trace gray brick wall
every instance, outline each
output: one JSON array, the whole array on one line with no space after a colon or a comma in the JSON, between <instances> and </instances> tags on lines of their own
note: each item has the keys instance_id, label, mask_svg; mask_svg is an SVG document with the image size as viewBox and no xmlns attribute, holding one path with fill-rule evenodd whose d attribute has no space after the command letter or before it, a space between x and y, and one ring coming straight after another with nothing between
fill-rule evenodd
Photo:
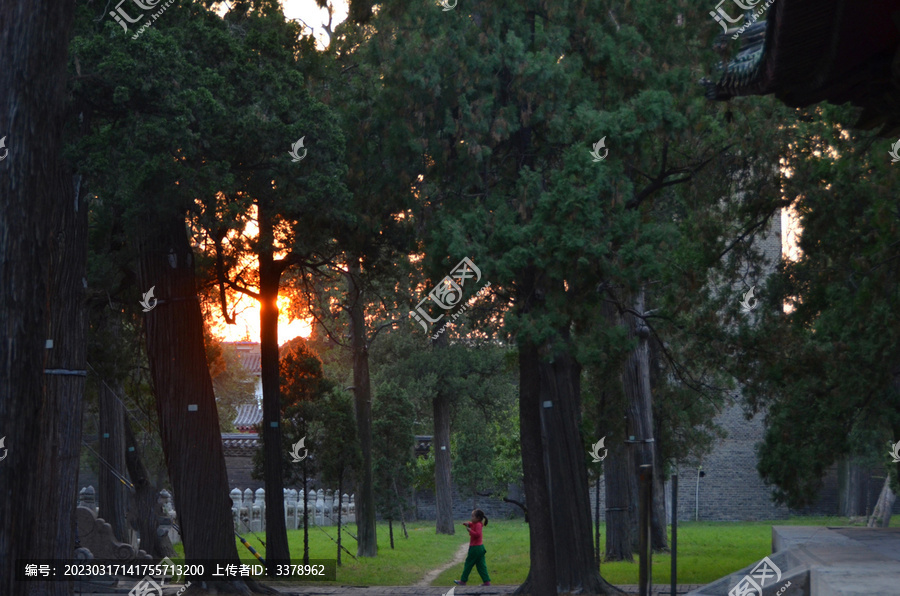
<instances>
[{"instance_id":1,"label":"gray brick wall","mask_svg":"<svg viewBox=\"0 0 900 596\"><path fill-rule=\"evenodd\" d=\"M460 522L469 520L473 508L481 508L489 519L499 519L522 518L522 510L517 506L504 502L500 498L492 497L462 497L454 483L452 487L453 513L453 518ZM436 516L435 500L433 491L427 490L417 491L415 502L415 518L419 520L434 520ZM512 486L509 489L509 498L522 502L525 500L520 488Z\"/></svg>"}]
</instances>

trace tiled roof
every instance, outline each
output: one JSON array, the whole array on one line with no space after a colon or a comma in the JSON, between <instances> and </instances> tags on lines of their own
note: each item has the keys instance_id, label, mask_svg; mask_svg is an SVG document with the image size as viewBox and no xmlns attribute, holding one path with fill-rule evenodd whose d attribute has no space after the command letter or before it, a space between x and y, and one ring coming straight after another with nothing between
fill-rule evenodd
<instances>
[{"instance_id":1,"label":"tiled roof","mask_svg":"<svg viewBox=\"0 0 900 596\"><path fill-rule=\"evenodd\" d=\"M866 128L886 124L880 133L887 136L900 125L893 95L897 76L892 74L891 64L900 43L900 29L893 23L899 16L895 0L877 0L860 4L826 0L811 2L800 0L777 0L766 10L766 20L754 24L740 36L741 49L735 58L723 63L718 81L703 80L709 99L726 100L736 96L773 94L788 106L803 107L824 101L839 105L848 102L865 108L857 127ZM727 50L731 42L729 33L717 37L716 46Z\"/></svg>"},{"instance_id":2,"label":"tiled roof","mask_svg":"<svg viewBox=\"0 0 900 596\"><path fill-rule=\"evenodd\" d=\"M258 435L254 433L245 433L241 434L222 434L223 451L225 456L250 456L259 446L259 442Z\"/></svg>"},{"instance_id":3,"label":"tiled roof","mask_svg":"<svg viewBox=\"0 0 900 596\"><path fill-rule=\"evenodd\" d=\"M261 370L261 357L259 353L241 351L239 353L241 365L249 372L255 374L259 374Z\"/></svg>"},{"instance_id":4,"label":"tiled roof","mask_svg":"<svg viewBox=\"0 0 900 596\"><path fill-rule=\"evenodd\" d=\"M240 430L253 430L255 425L259 424L263 418L262 409L255 405L242 405L237 407L237 414L233 422L234 426Z\"/></svg>"},{"instance_id":5,"label":"tiled roof","mask_svg":"<svg viewBox=\"0 0 900 596\"><path fill-rule=\"evenodd\" d=\"M421 436L417 435L415 438L415 446L414 450L417 457L425 457L428 455L432 441L432 436Z\"/></svg>"},{"instance_id":6,"label":"tiled roof","mask_svg":"<svg viewBox=\"0 0 900 596\"><path fill-rule=\"evenodd\" d=\"M240 342L231 342L224 344L234 347L240 363L246 371L252 374L259 375L261 370L260 344L257 342L242 341Z\"/></svg>"}]
</instances>

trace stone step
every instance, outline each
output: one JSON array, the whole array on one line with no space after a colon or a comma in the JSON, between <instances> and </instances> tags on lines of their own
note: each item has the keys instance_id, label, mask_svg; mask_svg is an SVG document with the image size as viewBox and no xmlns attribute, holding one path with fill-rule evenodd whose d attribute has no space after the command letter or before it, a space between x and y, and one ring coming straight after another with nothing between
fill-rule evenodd
<instances>
[{"instance_id":1,"label":"stone step","mask_svg":"<svg viewBox=\"0 0 900 596\"><path fill-rule=\"evenodd\" d=\"M788 549L773 554L760 561L732 573L699 589L689 592L687 596L733 596L737 594L744 596L799 596L808 594L809 576L809 568L808 560L800 555L793 549Z\"/></svg>"}]
</instances>

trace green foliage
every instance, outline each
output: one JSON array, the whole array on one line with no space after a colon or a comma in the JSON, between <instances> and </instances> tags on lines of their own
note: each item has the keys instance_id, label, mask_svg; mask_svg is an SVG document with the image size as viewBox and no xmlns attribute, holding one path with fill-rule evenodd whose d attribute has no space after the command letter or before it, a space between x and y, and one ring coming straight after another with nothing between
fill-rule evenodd
<instances>
[{"instance_id":1,"label":"green foliage","mask_svg":"<svg viewBox=\"0 0 900 596\"><path fill-rule=\"evenodd\" d=\"M255 379L242 365L234 345L225 345L207 333L205 343L210 372L213 384L219 416L220 429L224 433L236 431L233 424L238 406L255 402Z\"/></svg>"},{"instance_id":2,"label":"green foliage","mask_svg":"<svg viewBox=\"0 0 900 596\"><path fill-rule=\"evenodd\" d=\"M455 430L451 435L451 445L452 475L462 495L474 497L480 492L485 493L491 488L492 478L493 445L491 440L489 423L477 411L467 410L462 414L458 414L455 421Z\"/></svg>"},{"instance_id":3,"label":"green foliage","mask_svg":"<svg viewBox=\"0 0 900 596\"><path fill-rule=\"evenodd\" d=\"M764 291L771 296L757 326L741 328L737 340L748 348L736 374L746 386L753 411L767 410L767 433L760 451L759 473L775 487L775 499L796 508L813 502L827 468L843 455L872 454L880 458L900 433L900 391L896 382L900 352L900 258L900 230L895 189L898 175L887 157L888 144L847 127L856 116L853 109L818 106L792 128L784 167L789 168L784 191L800 221L799 258L783 263Z\"/></svg>"},{"instance_id":4,"label":"green foliage","mask_svg":"<svg viewBox=\"0 0 900 596\"><path fill-rule=\"evenodd\" d=\"M321 473L322 482L332 483L336 489L340 483L346 490L351 473L360 471L362 457L357 432L356 420L353 409L352 397L348 392L332 389L316 402L313 422L310 426L311 445L315 445L314 460Z\"/></svg>"},{"instance_id":5,"label":"green foliage","mask_svg":"<svg viewBox=\"0 0 900 596\"><path fill-rule=\"evenodd\" d=\"M347 396L338 392L333 382L324 377L322 363L312 351L303 337L296 337L282 347L279 365L282 402L281 426L282 430L282 467L285 486L298 486L302 484L304 467L309 478L322 473L336 480L345 469L344 464L351 465L356 461L355 425L347 426L346 416L353 420ZM291 455L293 445L304 438L303 449L308 450L309 456L299 464L293 462ZM260 448L254 455L253 478L262 478L264 461L264 449ZM347 444L343 455L341 444L345 439ZM260 443L264 440L261 432Z\"/></svg>"},{"instance_id":6,"label":"green foliage","mask_svg":"<svg viewBox=\"0 0 900 596\"><path fill-rule=\"evenodd\" d=\"M373 447L373 467L376 503L379 513L383 518L391 520L401 519L404 513L404 507L409 501L409 493L413 483L412 471L414 443L412 409L412 405L402 389L397 384L389 382L379 386L373 410L373 435L375 439Z\"/></svg>"},{"instance_id":7,"label":"green foliage","mask_svg":"<svg viewBox=\"0 0 900 596\"><path fill-rule=\"evenodd\" d=\"M412 475L412 482L416 490L426 490L435 491L435 461L430 451L426 457L416 457L410 466Z\"/></svg>"},{"instance_id":8,"label":"green foliage","mask_svg":"<svg viewBox=\"0 0 900 596\"><path fill-rule=\"evenodd\" d=\"M521 449L518 432L518 413L516 404L511 401L499 406L499 411L491 411L489 416L485 417L482 411L474 409L461 409L455 419L455 431L451 437L452 473L462 496L490 495L498 499L506 495L508 484L521 485L522 479Z\"/></svg>"}]
</instances>

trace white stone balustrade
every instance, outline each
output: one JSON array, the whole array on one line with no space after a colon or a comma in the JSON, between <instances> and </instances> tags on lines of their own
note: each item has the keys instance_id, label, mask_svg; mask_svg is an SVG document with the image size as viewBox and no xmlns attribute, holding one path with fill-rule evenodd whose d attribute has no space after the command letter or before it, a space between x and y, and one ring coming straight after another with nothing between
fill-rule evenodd
<instances>
[{"instance_id":1,"label":"white stone balustrade","mask_svg":"<svg viewBox=\"0 0 900 596\"><path fill-rule=\"evenodd\" d=\"M284 494L286 527L290 530L303 528L304 511L309 511L309 525L336 526L340 506L342 523L356 523L355 495L345 493L340 496L336 490L311 490L307 496L303 490L285 489ZM254 491L248 488L242 491L236 488L229 493L232 504L232 515L235 530L239 533L251 530L256 533L265 532L265 490L261 488ZM79 492L78 506L86 507L97 513L96 491L93 486L83 487ZM164 513L174 521L177 519L172 496L167 490L163 489L160 493L158 499ZM169 525L170 540L174 543L181 541L180 535Z\"/></svg>"}]
</instances>

